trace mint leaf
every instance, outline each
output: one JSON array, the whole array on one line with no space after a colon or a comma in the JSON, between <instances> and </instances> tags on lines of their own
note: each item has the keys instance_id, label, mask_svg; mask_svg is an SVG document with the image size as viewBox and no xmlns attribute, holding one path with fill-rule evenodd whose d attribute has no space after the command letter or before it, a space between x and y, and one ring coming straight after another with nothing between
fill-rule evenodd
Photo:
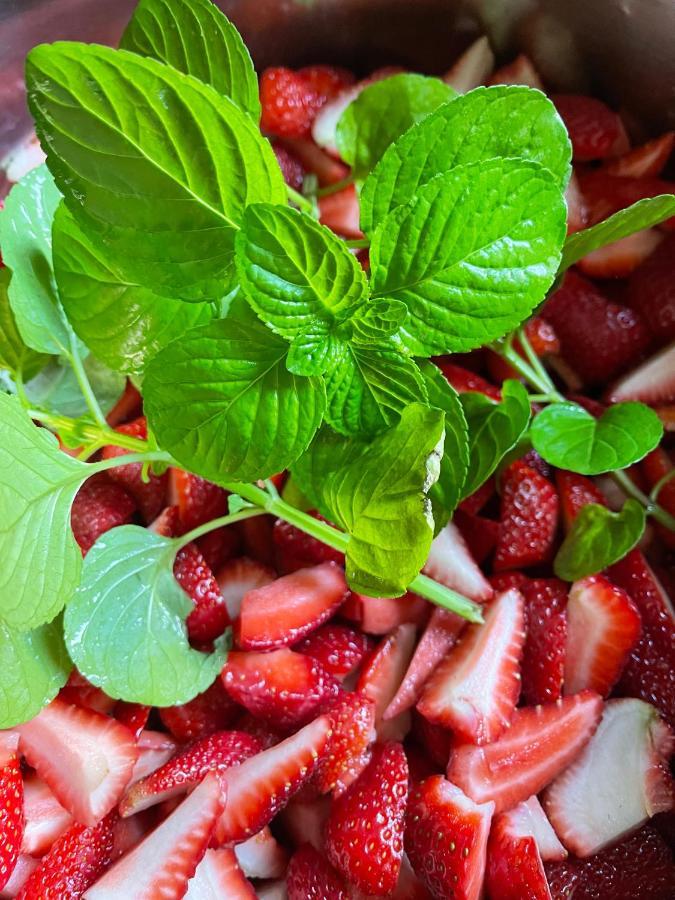
<instances>
[{"instance_id":1,"label":"mint leaf","mask_svg":"<svg viewBox=\"0 0 675 900\"><path fill-rule=\"evenodd\" d=\"M160 296L140 285L126 281L110 262L104 249L90 240L63 203L56 213L53 230L54 270L64 310L72 327L78 336L97 357L111 368L126 373L140 374L149 359L165 346L190 328L208 321L219 313L217 304L189 303Z\"/></svg>"},{"instance_id":2,"label":"mint leaf","mask_svg":"<svg viewBox=\"0 0 675 900\"><path fill-rule=\"evenodd\" d=\"M354 338L363 343L378 342L395 334L407 316L407 309L401 301L391 300L381 300L368 303L359 309L353 316L350 322Z\"/></svg>"},{"instance_id":3,"label":"mint leaf","mask_svg":"<svg viewBox=\"0 0 675 900\"><path fill-rule=\"evenodd\" d=\"M120 42L120 47L159 60L214 87L218 92L228 97L258 123L260 115L257 78L250 55L237 30L212 0L140 0Z\"/></svg>"},{"instance_id":4,"label":"mint leaf","mask_svg":"<svg viewBox=\"0 0 675 900\"><path fill-rule=\"evenodd\" d=\"M581 509L554 560L554 570L557 576L568 581L574 581L599 572L623 558L639 541L645 529L646 513L642 505L634 499L627 499L620 512L614 512L598 504L588 504Z\"/></svg>"},{"instance_id":5,"label":"mint leaf","mask_svg":"<svg viewBox=\"0 0 675 900\"><path fill-rule=\"evenodd\" d=\"M337 431L346 435L372 435L396 421L407 405L427 398L424 383L416 364L390 343L363 345L354 342L348 346L342 360L325 380L327 398L326 421Z\"/></svg>"},{"instance_id":6,"label":"mint leaf","mask_svg":"<svg viewBox=\"0 0 675 900\"><path fill-rule=\"evenodd\" d=\"M412 128L389 148L364 184L361 194L361 227L369 236L391 210L405 203L433 178L460 165L485 161L498 157L520 158L538 163L548 169L559 187L564 188L571 172L571 145L564 125L551 101L539 91L520 86L496 86L487 88L478 88L441 107Z\"/></svg>"},{"instance_id":7,"label":"mint leaf","mask_svg":"<svg viewBox=\"0 0 675 900\"><path fill-rule=\"evenodd\" d=\"M443 435L443 413L413 402L404 410L398 423L371 441L360 441L341 437L325 427L321 430L308 450L292 469L301 490L328 517L349 534L346 556L346 576L352 589L370 596L397 596L403 593L426 561L433 536L433 521L427 494L438 475Z\"/></svg>"},{"instance_id":8,"label":"mint leaf","mask_svg":"<svg viewBox=\"0 0 675 900\"><path fill-rule=\"evenodd\" d=\"M338 323L349 317L353 308L367 298L367 281L362 268L341 239L307 215L288 207L258 204L247 207L236 243L237 272L245 295L260 318L279 334L292 339L307 329L317 318Z\"/></svg>"},{"instance_id":9,"label":"mint leaf","mask_svg":"<svg viewBox=\"0 0 675 900\"><path fill-rule=\"evenodd\" d=\"M77 490L90 473L89 467L61 452L55 438L48 431L34 426L15 398L0 393L0 556L3 562L0 572L0 618L12 629L29 630L52 620L71 596L79 580L82 556L70 529L70 509Z\"/></svg>"},{"instance_id":10,"label":"mint leaf","mask_svg":"<svg viewBox=\"0 0 675 900\"><path fill-rule=\"evenodd\" d=\"M331 324L325 320L316 318L301 332L297 334L293 340L289 349L286 364L288 371L294 374L306 376L321 375L332 371L341 363L348 351L346 342L331 328Z\"/></svg>"},{"instance_id":11,"label":"mint leaf","mask_svg":"<svg viewBox=\"0 0 675 900\"><path fill-rule=\"evenodd\" d=\"M31 719L52 700L67 681L72 666L63 642L61 622L56 621L31 631L18 632L11 629L0 620L0 663L3 675L0 685L0 728L7 729Z\"/></svg>"},{"instance_id":12,"label":"mint leaf","mask_svg":"<svg viewBox=\"0 0 675 900\"><path fill-rule=\"evenodd\" d=\"M352 167L355 178L362 179L377 163L389 145L412 126L442 105L454 99L458 94L440 79L416 74L400 74L374 83L365 88L353 102L348 106L337 124L336 141L340 156Z\"/></svg>"},{"instance_id":13,"label":"mint leaf","mask_svg":"<svg viewBox=\"0 0 675 900\"><path fill-rule=\"evenodd\" d=\"M662 423L654 411L644 404L636 402L619 403L609 407L598 420L576 403L554 403L542 410L532 422L531 435L534 448L551 465L585 475L594 475L625 468L640 460L659 444L663 433Z\"/></svg>"},{"instance_id":14,"label":"mint leaf","mask_svg":"<svg viewBox=\"0 0 675 900\"><path fill-rule=\"evenodd\" d=\"M675 195L660 195L641 200L587 229L571 234L565 242L560 268L561 273L593 251L644 229L654 226L675 214Z\"/></svg>"},{"instance_id":15,"label":"mint leaf","mask_svg":"<svg viewBox=\"0 0 675 900\"><path fill-rule=\"evenodd\" d=\"M418 356L468 351L508 333L524 320L543 298L555 277L566 230L566 207L560 190L547 171L532 163L505 159L458 167L421 187L412 201L390 213L376 231L370 248L371 284L374 297L402 300L409 311L400 333L407 350Z\"/></svg>"},{"instance_id":16,"label":"mint leaf","mask_svg":"<svg viewBox=\"0 0 675 900\"><path fill-rule=\"evenodd\" d=\"M160 444L184 467L218 483L231 480L246 481L267 477L288 467L307 447L320 424L325 406L325 392L320 379L293 376L286 368L288 344L262 325L249 310L248 317L240 320L233 316L193 329L163 350L149 363L144 380L145 407L149 423Z\"/></svg>"},{"instance_id":17,"label":"mint leaf","mask_svg":"<svg viewBox=\"0 0 675 900\"><path fill-rule=\"evenodd\" d=\"M286 188L273 151L249 117L211 87L154 60L100 46L64 42L36 47L28 54L26 70L29 103L50 168L71 212L87 231L96 230L107 257L125 279L180 299L218 299L233 275L234 238L246 204L262 201L286 203Z\"/></svg>"},{"instance_id":18,"label":"mint leaf","mask_svg":"<svg viewBox=\"0 0 675 900\"><path fill-rule=\"evenodd\" d=\"M502 385L502 400L497 404L481 393L469 392L461 394L460 398L468 426L469 442L469 464L467 476L462 491L462 498L470 496L490 477L506 454L515 446L527 429L530 417L530 405L528 393L519 381L508 379Z\"/></svg>"},{"instance_id":19,"label":"mint leaf","mask_svg":"<svg viewBox=\"0 0 675 900\"><path fill-rule=\"evenodd\" d=\"M430 489L429 496L431 500L436 534L442 529L450 518L462 496L462 489L467 476L469 464L469 450L468 427L459 395L436 366L425 360L420 365L428 396L429 406L444 411L445 417L445 436L438 480Z\"/></svg>"},{"instance_id":20,"label":"mint leaf","mask_svg":"<svg viewBox=\"0 0 675 900\"><path fill-rule=\"evenodd\" d=\"M4 369L14 376L18 373L25 379L31 379L47 362L49 357L38 353L27 347L18 331L15 319L9 301L8 291L11 275L10 269L0 267L0 369Z\"/></svg>"},{"instance_id":21,"label":"mint leaf","mask_svg":"<svg viewBox=\"0 0 675 900\"><path fill-rule=\"evenodd\" d=\"M82 582L68 605L64 618L66 645L77 668L91 683L102 689L111 697L153 706L167 706L186 702L209 687L217 676L226 659L225 640L220 638L213 653L205 654L192 649L188 642L185 620L193 608L193 604L174 578L172 567L177 543L134 525L113 529L101 536L88 553L83 566Z\"/></svg>"},{"instance_id":22,"label":"mint leaf","mask_svg":"<svg viewBox=\"0 0 675 900\"><path fill-rule=\"evenodd\" d=\"M25 393L32 406L39 407L74 418L78 418L87 414L89 410L72 367L66 362L52 360L39 374L25 384ZM95 396L104 415L110 412L123 393L126 382L125 376L115 372L89 354L82 363Z\"/></svg>"}]
</instances>

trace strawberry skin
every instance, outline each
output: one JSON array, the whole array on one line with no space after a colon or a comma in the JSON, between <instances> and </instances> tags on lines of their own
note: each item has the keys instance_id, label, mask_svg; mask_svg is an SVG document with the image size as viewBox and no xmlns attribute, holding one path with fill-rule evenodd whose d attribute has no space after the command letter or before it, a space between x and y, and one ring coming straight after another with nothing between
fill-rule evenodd
<instances>
[{"instance_id":1,"label":"strawberry skin","mask_svg":"<svg viewBox=\"0 0 675 900\"><path fill-rule=\"evenodd\" d=\"M295 190L301 191L305 175L305 170L300 160L294 155L290 149L275 141L271 145L285 181L287 185Z\"/></svg>"},{"instance_id":2,"label":"strawberry skin","mask_svg":"<svg viewBox=\"0 0 675 900\"><path fill-rule=\"evenodd\" d=\"M531 580L521 587L525 602L526 629L527 635L525 643L521 668L523 700L528 704L534 705L556 701L562 694L565 670L565 658L567 638L567 586L557 578Z\"/></svg>"},{"instance_id":3,"label":"strawberry skin","mask_svg":"<svg viewBox=\"0 0 675 900\"><path fill-rule=\"evenodd\" d=\"M573 157L575 161L590 161L616 156L628 150L628 140L620 117L598 99L574 94L555 94L551 98L568 131L573 149Z\"/></svg>"},{"instance_id":4,"label":"strawberry skin","mask_svg":"<svg viewBox=\"0 0 675 900\"><path fill-rule=\"evenodd\" d=\"M257 895L252 885L245 876L238 862L234 850L230 848L208 849L189 882L187 892L184 896L186 900L216 900L221 897L230 900L256 900Z\"/></svg>"},{"instance_id":5,"label":"strawberry skin","mask_svg":"<svg viewBox=\"0 0 675 900\"><path fill-rule=\"evenodd\" d=\"M268 68L263 72L260 82L260 96L262 108L261 127L263 131L276 136L298 138L310 136L313 122L320 108L332 97L336 95L354 79L348 72L328 66L311 66L296 71L283 67Z\"/></svg>"},{"instance_id":6,"label":"strawberry skin","mask_svg":"<svg viewBox=\"0 0 675 900\"><path fill-rule=\"evenodd\" d=\"M358 774L364 754L375 737L375 702L357 693L344 692L323 707L332 721L332 733L313 781L322 794L332 790L340 793L345 781L350 780L354 773Z\"/></svg>"},{"instance_id":7,"label":"strawberry skin","mask_svg":"<svg viewBox=\"0 0 675 900\"><path fill-rule=\"evenodd\" d=\"M603 494L593 481L585 476L562 470L555 470L555 480L560 500L561 513L565 531L569 531L574 521L583 507L591 503L607 506L607 502Z\"/></svg>"},{"instance_id":8,"label":"strawberry skin","mask_svg":"<svg viewBox=\"0 0 675 900\"><path fill-rule=\"evenodd\" d=\"M299 643L294 649L317 660L330 674L339 679L343 678L356 669L372 649L372 640L367 636L347 626L336 623L328 623L318 629Z\"/></svg>"},{"instance_id":9,"label":"strawberry skin","mask_svg":"<svg viewBox=\"0 0 675 900\"><path fill-rule=\"evenodd\" d=\"M375 703L375 722L381 740L395 737L402 738L409 728L409 718L405 714L383 722L384 714L401 684L413 654L416 637L415 627L409 623L398 627L380 643L361 671L356 687L357 691Z\"/></svg>"},{"instance_id":10,"label":"strawberry skin","mask_svg":"<svg viewBox=\"0 0 675 900\"><path fill-rule=\"evenodd\" d=\"M173 467L169 472L169 492L172 504L177 505L179 512L180 534L185 533L203 524L226 514L228 506L227 493L220 487L200 477Z\"/></svg>"},{"instance_id":11,"label":"strawberry skin","mask_svg":"<svg viewBox=\"0 0 675 900\"><path fill-rule=\"evenodd\" d=\"M294 854L290 860L286 876L286 887L288 895L288 900L350 900L350 895L344 882L340 876L324 857L310 844L303 844Z\"/></svg>"},{"instance_id":12,"label":"strawberry skin","mask_svg":"<svg viewBox=\"0 0 675 900\"><path fill-rule=\"evenodd\" d=\"M217 582L196 544L189 543L178 551L174 564L174 577L193 602L195 607L186 620L188 634L191 640L207 643L213 641L223 633L230 623L230 619L227 607Z\"/></svg>"},{"instance_id":13,"label":"strawberry skin","mask_svg":"<svg viewBox=\"0 0 675 900\"><path fill-rule=\"evenodd\" d=\"M522 803L510 811L497 815L493 821L488 844L486 880L488 897L503 900L550 900L550 894L542 860L534 834L529 829L527 819L522 816Z\"/></svg>"},{"instance_id":14,"label":"strawberry skin","mask_svg":"<svg viewBox=\"0 0 675 900\"><path fill-rule=\"evenodd\" d=\"M327 545L282 519L276 519L273 530L273 539L282 562L288 558L302 563L306 566L315 565L326 562L335 562L344 566L344 554ZM318 521L327 522L327 520L316 511L310 510L309 514Z\"/></svg>"},{"instance_id":15,"label":"strawberry skin","mask_svg":"<svg viewBox=\"0 0 675 900\"><path fill-rule=\"evenodd\" d=\"M4 888L14 871L22 844L25 823L24 806L24 787L19 759L17 751L18 737L14 732L0 733L0 891Z\"/></svg>"},{"instance_id":16,"label":"strawberry skin","mask_svg":"<svg viewBox=\"0 0 675 900\"><path fill-rule=\"evenodd\" d=\"M150 523L155 519L165 505L168 482L168 473L157 475L150 473L147 482L142 479L142 463L134 463L109 470L108 475L112 480L124 487L135 500L145 522ZM120 433L146 440L148 435L146 417L141 417L132 422L119 426L115 430ZM101 452L102 459L110 459L126 455L131 451L112 445L107 445Z\"/></svg>"},{"instance_id":17,"label":"strawberry skin","mask_svg":"<svg viewBox=\"0 0 675 900\"><path fill-rule=\"evenodd\" d=\"M333 866L352 884L366 893L381 896L389 894L396 886L401 865L405 813L408 794L408 768L405 754L401 744L390 742L375 746L371 761L356 781L334 802L325 827L326 855Z\"/></svg>"},{"instance_id":18,"label":"strawberry skin","mask_svg":"<svg viewBox=\"0 0 675 900\"><path fill-rule=\"evenodd\" d=\"M675 235L666 238L640 267L634 272L627 285L626 297L628 304L642 316L658 348L675 339Z\"/></svg>"},{"instance_id":19,"label":"strawberry skin","mask_svg":"<svg viewBox=\"0 0 675 900\"><path fill-rule=\"evenodd\" d=\"M481 747L468 744L456 745L451 755L446 776L478 804L493 799L497 813L506 810L541 790L572 762L594 733L602 712L602 699L597 695L587 691L544 706L520 709L515 712L510 728L496 742Z\"/></svg>"},{"instance_id":20,"label":"strawberry skin","mask_svg":"<svg viewBox=\"0 0 675 900\"><path fill-rule=\"evenodd\" d=\"M486 861L486 848L494 806L492 802L477 804L463 794L461 790L437 774L423 781L412 790L406 814L405 850L415 873L436 900L479 900L482 890Z\"/></svg>"},{"instance_id":21,"label":"strawberry skin","mask_svg":"<svg viewBox=\"0 0 675 900\"><path fill-rule=\"evenodd\" d=\"M448 382L460 393L471 392L471 391L481 393L498 403L501 399L501 393L500 389L472 371L461 367L450 361L451 357L443 357L433 360L440 369Z\"/></svg>"},{"instance_id":22,"label":"strawberry skin","mask_svg":"<svg viewBox=\"0 0 675 900\"><path fill-rule=\"evenodd\" d=\"M525 638L523 596L516 590L510 590L498 596L490 605L484 614L484 625L468 625L457 645L434 671L427 683L416 709L431 722L448 728L470 743L482 744L494 741L509 724L520 692L520 676L519 665Z\"/></svg>"},{"instance_id":23,"label":"strawberry skin","mask_svg":"<svg viewBox=\"0 0 675 900\"><path fill-rule=\"evenodd\" d=\"M74 536L83 553L86 553L102 534L115 527L130 523L136 510L136 503L127 491L120 485L113 482L103 472L88 479L79 490L73 502L71 510L71 525Z\"/></svg>"},{"instance_id":24,"label":"strawberry skin","mask_svg":"<svg viewBox=\"0 0 675 900\"><path fill-rule=\"evenodd\" d=\"M229 728L239 716L241 710L229 697L219 679L204 692L185 704L159 709L159 715L163 724L179 742L192 741L217 731Z\"/></svg>"},{"instance_id":25,"label":"strawberry skin","mask_svg":"<svg viewBox=\"0 0 675 900\"><path fill-rule=\"evenodd\" d=\"M556 490L550 482L538 472L521 461L515 461L504 471L502 483L501 520L494 560L494 568L496 572L537 565L550 559L558 525L559 502Z\"/></svg>"}]
</instances>

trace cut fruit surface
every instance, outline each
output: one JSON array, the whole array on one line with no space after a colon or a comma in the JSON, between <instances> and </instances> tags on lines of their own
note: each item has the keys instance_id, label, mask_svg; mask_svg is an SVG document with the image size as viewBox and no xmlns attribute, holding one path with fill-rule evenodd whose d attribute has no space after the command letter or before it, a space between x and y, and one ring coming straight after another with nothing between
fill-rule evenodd
<instances>
[{"instance_id":1,"label":"cut fruit surface","mask_svg":"<svg viewBox=\"0 0 675 900\"><path fill-rule=\"evenodd\" d=\"M219 900L223 898L230 900L256 900L257 895L252 884L248 881L239 864L233 849L229 848L207 849L203 858L198 864L194 875L188 883L184 900Z\"/></svg>"},{"instance_id":2,"label":"cut fruit surface","mask_svg":"<svg viewBox=\"0 0 675 900\"><path fill-rule=\"evenodd\" d=\"M471 555L465 541L456 525L451 522L434 538L428 558L423 570L424 574L453 590L457 591L479 602L487 600L493 595L493 590Z\"/></svg>"},{"instance_id":3,"label":"cut fruit surface","mask_svg":"<svg viewBox=\"0 0 675 900\"><path fill-rule=\"evenodd\" d=\"M511 810L497 815L492 824L488 845L486 879L488 896L493 900L550 900L551 896L536 838L530 826L529 817L523 803Z\"/></svg>"}]
</instances>

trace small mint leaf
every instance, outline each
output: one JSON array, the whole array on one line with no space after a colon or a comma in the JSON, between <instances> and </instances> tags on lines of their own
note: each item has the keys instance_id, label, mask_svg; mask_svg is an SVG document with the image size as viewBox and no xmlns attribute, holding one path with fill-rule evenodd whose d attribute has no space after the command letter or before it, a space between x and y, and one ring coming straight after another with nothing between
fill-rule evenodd
<instances>
[{"instance_id":1,"label":"small mint leaf","mask_svg":"<svg viewBox=\"0 0 675 900\"><path fill-rule=\"evenodd\" d=\"M354 339L364 343L376 343L393 336L405 320L407 313L407 308L401 301L385 299L378 301L370 301L355 313L350 322Z\"/></svg>"},{"instance_id":2,"label":"small mint leaf","mask_svg":"<svg viewBox=\"0 0 675 900\"><path fill-rule=\"evenodd\" d=\"M627 499L620 512L613 512L598 504L588 504L581 509L554 560L554 571L558 577L568 581L574 581L599 572L623 558L640 540L644 532L647 514L641 504L633 499Z\"/></svg>"},{"instance_id":3,"label":"small mint leaf","mask_svg":"<svg viewBox=\"0 0 675 900\"><path fill-rule=\"evenodd\" d=\"M15 318L9 302L8 291L11 275L9 268L0 268L0 369L5 369L13 376L20 372L24 380L28 380L35 376L48 362L49 357L33 350L26 345L18 331Z\"/></svg>"},{"instance_id":4,"label":"small mint leaf","mask_svg":"<svg viewBox=\"0 0 675 900\"><path fill-rule=\"evenodd\" d=\"M296 335L290 346L286 363L288 371L294 374L304 376L312 376L321 375L332 372L344 359L348 351L346 342L331 329L331 324L325 320L316 319L302 331Z\"/></svg>"},{"instance_id":5,"label":"small mint leaf","mask_svg":"<svg viewBox=\"0 0 675 900\"><path fill-rule=\"evenodd\" d=\"M250 508L254 505L237 494L230 494L228 497L228 514L233 515L245 509Z\"/></svg>"}]
</instances>

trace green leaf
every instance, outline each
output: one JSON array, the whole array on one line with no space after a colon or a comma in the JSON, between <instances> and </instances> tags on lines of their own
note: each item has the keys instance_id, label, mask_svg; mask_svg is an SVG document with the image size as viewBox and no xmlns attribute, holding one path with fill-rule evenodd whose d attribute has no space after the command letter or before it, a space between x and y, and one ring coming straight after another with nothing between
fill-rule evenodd
<instances>
[{"instance_id":1,"label":"green leaf","mask_svg":"<svg viewBox=\"0 0 675 900\"><path fill-rule=\"evenodd\" d=\"M380 300L374 302L370 302L363 306L355 313L350 322L354 338L363 343L379 342L383 339L391 337L397 332L407 315L407 309L401 301L393 300Z\"/></svg>"},{"instance_id":2,"label":"green leaf","mask_svg":"<svg viewBox=\"0 0 675 900\"><path fill-rule=\"evenodd\" d=\"M566 230L566 209L562 193L547 171L533 163L506 159L462 166L436 178L418 190L413 200L389 214L375 233L370 250L372 289L375 297L398 299L406 304L409 315L401 330L402 340L412 354L421 356L468 351L506 334L523 321L540 302L555 278Z\"/></svg>"},{"instance_id":3,"label":"green leaf","mask_svg":"<svg viewBox=\"0 0 675 900\"><path fill-rule=\"evenodd\" d=\"M27 347L18 331L14 315L9 302L8 289L11 276L10 270L6 268L0 268L0 369L8 370L13 376L19 373L25 379L31 379L47 363L48 359L46 355L38 353Z\"/></svg>"},{"instance_id":4,"label":"green leaf","mask_svg":"<svg viewBox=\"0 0 675 900\"><path fill-rule=\"evenodd\" d=\"M365 345L354 343L348 346L344 357L334 370L326 376L327 407L325 414L326 421L337 431L346 435L373 435L398 420L402 412L408 404L427 399L424 383L416 364L392 344L384 343Z\"/></svg>"},{"instance_id":5,"label":"green leaf","mask_svg":"<svg viewBox=\"0 0 675 900\"><path fill-rule=\"evenodd\" d=\"M420 365L428 396L429 406L445 412L445 436L438 481L432 486L429 492L437 534L447 523L462 497L462 489L467 476L469 464L469 450L468 427L459 395L436 366L425 360Z\"/></svg>"},{"instance_id":6,"label":"green leaf","mask_svg":"<svg viewBox=\"0 0 675 900\"><path fill-rule=\"evenodd\" d=\"M662 423L654 411L644 404L636 402L620 403L610 406L598 420L576 403L565 402L550 405L540 412L533 421L531 435L534 448L551 465L585 475L595 475L625 468L640 460L659 444L663 433Z\"/></svg>"},{"instance_id":7,"label":"green leaf","mask_svg":"<svg viewBox=\"0 0 675 900\"><path fill-rule=\"evenodd\" d=\"M342 337L331 328L331 324L325 320L316 318L303 331L297 334L293 340L289 349L286 364L288 371L294 374L306 376L321 375L332 371L343 361L348 350L347 344Z\"/></svg>"},{"instance_id":8,"label":"green leaf","mask_svg":"<svg viewBox=\"0 0 675 900\"><path fill-rule=\"evenodd\" d=\"M613 512L598 504L588 504L581 509L554 560L554 570L557 576L568 581L574 581L599 572L623 558L639 541L645 529L646 513L642 505L634 499L627 499L620 512Z\"/></svg>"},{"instance_id":9,"label":"green leaf","mask_svg":"<svg viewBox=\"0 0 675 900\"><path fill-rule=\"evenodd\" d=\"M28 173L19 183L14 186L5 200L5 206L0 216L0 241L4 262L14 272L9 287L9 298L19 332L26 345L41 353L52 354L68 353L71 349L71 332L59 300L52 267L52 244L51 231L54 214L61 197L46 166L42 165Z\"/></svg>"},{"instance_id":10,"label":"green leaf","mask_svg":"<svg viewBox=\"0 0 675 900\"><path fill-rule=\"evenodd\" d=\"M160 352L148 365L144 381L145 407L150 425L161 447L169 452L184 467L218 483L230 480L246 481L267 477L288 467L307 447L320 424L325 406L325 391L319 378L296 377L286 370L287 343L261 324L249 310L249 317L241 320L232 317L195 328Z\"/></svg>"},{"instance_id":11,"label":"green leaf","mask_svg":"<svg viewBox=\"0 0 675 900\"><path fill-rule=\"evenodd\" d=\"M389 146L413 125L441 106L457 97L456 91L439 79L415 74L400 74L371 84L365 88L353 102L348 106L337 124L336 141L340 156L352 167L355 178L363 179L375 165Z\"/></svg>"},{"instance_id":12,"label":"green leaf","mask_svg":"<svg viewBox=\"0 0 675 900\"><path fill-rule=\"evenodd\" d=\"M31 631L18 632L11 629L0 620L0 664L3 674L0 686L0 729L6 729L30 720L53 699L66 682L72 666L63 642L61 621L58 620Z\"/></svg>"},{"instance_id":13,"label":"green leaf","mask_svg":"<svg viewBox=\"0 0 675 900\"><path fill-rule=\"evenodd\" d=\"M433 522L427 493L438 477L444 427L443 412L414 403L404 410L398 423L371 441L345 439L324 426L308 450L292 469L302 491L328 517L350 535L346 556L346 575L352 589L370 596L397 596L403 593L426 561L433 536Z\"/></svg>"},{"instance_id":14,"label":"green leaf","mask_svg":"<svg viewBox=\"0 0 675 900\"><path fill-rule=\"evenodd\" d=\"M361 227L369 236L391 210L407 202L434 177L463 164L482 162L499 157L518 158L538 163L549 170L560 189L564 188L570 175L571 145L564 125L551 101L540 92L523 86L493 86L474 90L441 107L407 132L388 149L364 185L361 194Z\"/></svg>"},{"instance_id":15,"label":"green leaf","mask_svg":"<svg viewBox=\"0 0 675 900\"><path fill-rule=\"evenodd\" d=\"M259 317L278 333L292 340L319 319L339 323L349 317L353 308L367 298L367 281L362 268L341 239L307 215L291 208L257 203L246 210L236 244L237 271L244 293Z\"/></svg>"},{"instance_id":16,"label":"green leaf","mask_svg":"<svg viewBox=\"0 0 675 900\"><path fill-rule=\"evenodd\" d=\"M262 201L286 203L285 185L273 151L249 117L215 89L154 60L100 46L65 42L35 47L28 55L26 69L29 103L50 168L71 212L87 231L95 228L106 249L106 257L126 280L181 299L218 299L233 276L234 239L246 205Z\"/></svg>"},{"instance_id":17,"label":"green leaf","mask_svg":"<svg viewBox=\"0 0 675 900\"><path fill-rule=\"evenodd\" d=\"M641 200L629 207L620 211L591 227L570 235L565 242L560 268L561 273L591 252L642 230L654 226L675 215L675 195L660 195Z\"/></svg>"},{"instance_id":18,"label":"green leaf","mask_svg":"<svg viewBox=\"0 0 675 900\"><path fill-rule=\"evenodd\" d=\"M469 440L469 468L462 492L462 498L472 495L493 473L502 459L517 443L527 429L530 417L530 404L527 391L519 381L508 379L503 384L501 402L496 403L481 393L469 392L461 394L460 398L468 426Z\"/></svg>"},{"instance_id":19,"label":"green leaf","mask_svg":"<svg viewBox=\"0 0 675 900\"><path fill-rule=\"evenodd\" d=\"M71 596L79 580L82 556L70 529L70 509L77 490L90 473L90 467L59 451L57 440L45 429L35 427L16 399L0 393L0 556L3 562L0 572L0 618L13 629L28 630L52 620Z\"/></svg>"},{"instance_id":20,"label":"green leaf","mask_svg":"<svg viewBox=\"0 0 675 900\"><path fill-rule=\"evenodd\" d=\"M260 107L257 78L249 52L235 27L211 0L140 0L120 42L120 47L159 60L214 87L219 93L228 97L258 123L260 117Z\"/></svg>"},{"instance_id":21,"label":"green leaf","mask_svg":"<svg viewBox=\"0 0 675 900\"><path fill-rule=\"evenodd\" d=\"M83 566L82 582L65 611L64 624L67 649L79 671L93 684L102 689L111 697L153 706L167 706L187 702L210 686L223 666L227 655L224 638L218 639L214 653L207 654L191 649L184 620L195 606L173 576L176 541L162 537L147 529L131 525L113 529L101 536L88 553Z\"/></svg>"},{"instance_id":22,"label":"green leaf","mask_svg":"<svg viewBox=\"0 0 675 900\"><path fill-rule=\"evenodd\" d=\"M145 287L125 280L107 258L105 249L92 241L79 226L63 203L56 212L53 231L54 270L63 306L74 331L94 354L111 368L126 373L140 374L149 360L162 348L191 328L208 321L219 313L217 304L189 303L160 296Z\"/></svg>"},{"instance_id":23,"label":"green leaf","mask_svg":"<svg viewBox=\"0 0 675 900\"><path fill-rule=\"evenodd\" d=\"M36 376L25 384L25 392L32 406L39 407L73 418L78 418L87 414L89 410L72 367L66 362L53 360ZM125 376L110 369L105 365L90 355L82 363L95 396L104 415L110 412L123 393L126 382Z\"/></svg>"}]
</instances>

